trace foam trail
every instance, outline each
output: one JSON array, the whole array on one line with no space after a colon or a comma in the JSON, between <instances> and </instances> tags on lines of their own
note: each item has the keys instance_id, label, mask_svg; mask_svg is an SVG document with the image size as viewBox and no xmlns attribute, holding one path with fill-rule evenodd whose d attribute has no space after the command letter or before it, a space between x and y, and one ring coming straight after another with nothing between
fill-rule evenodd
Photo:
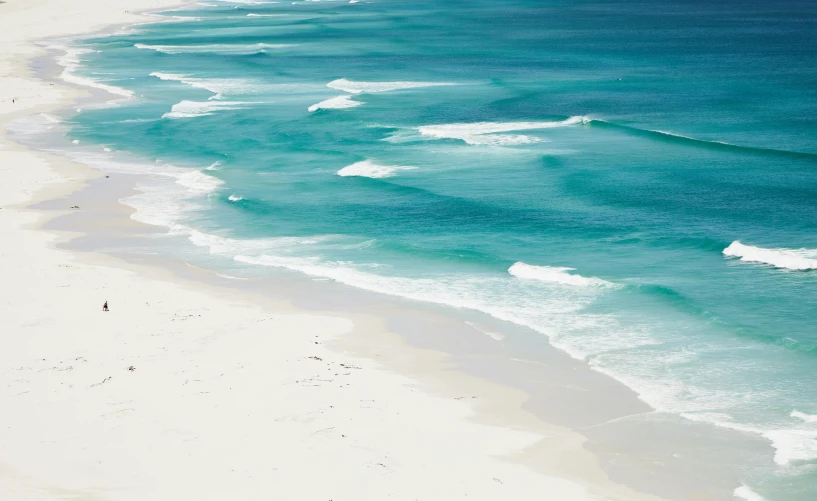
<instances>
[{"instance_id":1,"label":"foam trail","mask_svg":"<svg viewBox=\"0 0 817 501\"><path fill-rule=\"evenodd\" d=\"M260 53L264 53L268 50L273 49L278 49L292 46L292 44L272 44L262 43L242 45L238 44L220 44L198 45L185 46L183 45L151 45L138 43L133 46L139 49L148 49L167 54L202 53L210 53L232 55L250 55Z\"/></svg>"},{"instance_id":2,"label":"foam trail","mask_svg":"<svg viewBox=\"0 0 817 501\"><path fill-rule=\"evenodd\" d=\"M336 174L342 177L350 177L354 176L358 177L383 178L394 176L398 171L405 170L413 170L417 167L403 166L387 166L375 164L370 159L352 164L341 169Z\"/></svg>"},{"instance_id":3,"label":"foam trail","mask_svg":"<svg viewBox=\"0 0 817 501\"><path fill-rule=\"evenodd\" d=\"M416 82L406 81L384 82L358 82L345 79L338 79L326 84L327 87L339 90L353 94L385 92L404 89L427 87L457 85L452 83L439 82Z\"/></svg>"},{"instance_id":4,"label":"foam trail","mask_svg":"<svg viewBox=\"0 0 817 501\"><path fill-rule=\"evenodd\" d=\"M437 139L458 139L473 145L508 145L533 143L543 141L540 139L522 135L508 135L499 133L528 130L538 130L576 125L588 123L589 119L580 116L576 116L562 121L534 122L489 122L449 124L422 126L416 129L421 135Z\"/></svg>"},{"instance_id":5,"label":"foam trail","mask_svg":"<svg viewBox=\"0 0 817 501\"><path fill-rule=\"evenodd\" d=\"M778 465L785 466L794 462L811 461L817 458L817 431L804 430L798 429L787 429L785 430L774 430L763 433L764 437L771 441L775 451L774 460Z\"/></svg>"},{"instance_id":6,"label":"foam trail","mask_svg":"<svg viewBox=\"0 0 817 501\"><path fill-rule=\"evenodd\" d=\"M164 81L175 81L196 88L205 90L214 94L216 94L208 99L221 99L224 94L239 94L244 95L257 94L263 92L268 87L246 79L205 79L182 74L174 74L159 72L153 72L149 75Z\"/></svg>"},{"instance_id":7,"label":"foam trail","mask_svg":"<svg viewBox=\"0 0 817 501\"><path fill-rule=\"evenodd\" d=\"M159 72L153 72L149 75L164 81L173 81L211 92L216 94L209 99L222 99L225 94L232 95L258 95L267 92L281 92L294 93L317 90L319 86L310 86L306 84L281 84L263 83L252 79L232 78L201 78L188 75Z\"/></svg>"},{"instance_id":8,"label":"foam trail","mask_svg":"<svg viewBox=\"0 0 817 501\"><path fill-rule=\"evenodd\" d=\"M812 270L817 269L817 249L799 249L773 248L769 249L742 244L741 242L736 240L729 245L723 252L724 256L738 258L742 261L747 262L766 264L777 268L801 271Z\"/></svg>"},{"instance_id":9,"label":"foam trail","mask_svg":"<svg viewBox=\"0 0 817 501\"><path fill-rule=\"evenodd\" d=\"M63 81L77 85L99 89L109 93L127 98L132 98L134 93L127 89L102 83L91 78L79 76L74 73L80 64L80 55L96 52L94 50L58 46L51 46L48 48L62 50L65 54L56 58L56 63L64 68L60 76Z\"/></svg>"},{"instance_id":10,"label":"foam trail","mask_svg":"<svg viewBox=\"0 0 817 501\"><path fill-rule=\"evenodd\" d=\"M512 275L521 279L532 280L584 287L609 287L615 284L594 277L590 278L568 273L575 270L574 268L560 267L538 266L529 265L518 261L507 270Z\"/></svg>"},{"instance_id":11,"label":"foam trail","mask_svg":"<svg viewBox=\"0 0 817 501\"><path fill-rule=\"evenodd\" d=\"M244 200L243 197L233 194L231 194L228 198L229 201L235 202L239 201Z\"/></svg>"},{"instance_id":12,"label":"foam trail","mask_svg":"<svg viewBox=\"0 0 817 501\"><path fill-rule=\"evenodd\" d=\"M268 0L264 1L260 0L218 0L224 3L233 4L255 5L272 4L276 4L281 2L272 0Z\"/></svg>"},{"instance_id":13,"label":"foam trail","mask_svg":"<svg viewBox=\"0 0 817 501\"><path fill-rule=\"evenodd\" d=\"M476 324L471 322L466 321L465 323L476 330L484 334L497 341L502 341L505 339L505 335L497 332L489 331L483 329Z\"/></svg>"},{"instance_id":14,"label":"foam trail","mask_svg":"<svg viewBox=\"0 0 817 501\"><path fill-rule=\"evenodd\" d=\"M680 416L693 421L709 423L719 427L759 435L770 441L775 451L774 462L782 467L795 462L812 461L817 458L817 430L795 428L779 429L770 429L736 422L727 414L707 412L681 412ZM652 405L661 410L673 411L673 409L662 409L660 405Z\"/></svg>"},{"instance_id":15,"label":"foam trail","mask_svg":"<svg viewBox=\"0 0 817 501\"><path fill-rule=\"evenodd\" d=\"M210 115L218 111L225 110L233 110L238 109L243 105L248 104L243 102L210 100L205 102L189 101L185 100L172 106L171 111L163 115L162 118L176 119L183 118L192 118Z\"/></svg>"},{"instance_id":16,"label":"foam trail","mask_svg":"<svg viewBox=\"0 0 817 501\"><path fill-rule=\"evenodd\" d=\"M795 410L790 413L790 417L798 418L805 422L810 423L817 423L817 415L812 415L801 412Z\"/></svg>"},{"instance_id":17,"label":"foam trail","mask_svg":"<svg viewBox=\"0 0 817 501\"><path fill-rule=\"evenodd\" d=\"M741 499L745 501L766 501L766 499L761 496L745 485L741 485L741 486L735 489L733 493L736 498Z\"/></svg>"},{"instance_id":18,"label":"foam trail","mask_svg":"<svg viewBox=\"0 0 817 501\"><path fill-rule=\"evenodd\" d=\"M362 102L352 100L350 95L343 95L328 99L313 105L309 106L308 111L310 112L314 112L321 109L341 109L350 108L362 105Z\"/></svg>"},{"instance_id":19,"label":"foam trail","mask_svg":"<svg viewBox=\"0 0 817 501\"><path fill-rule=\"evenodd\" d=\"M59 119L50 115L42 113L41 114L24 117L13 121L8 124L7 129L16 138L28 138L36 136L52 129L61 123Z\"/></svg>"},{"instance_id":20,"label":"foam trail","mask_svg":"<svg viewBox=\"0 0 817 501\"><path fill-rule=\"evenodd\" d=\"M217 178L206 174L199 170L192 170L180 174L174 173L164 173L163 175L175 178L177 184L185 187L192 193L196 195L206 195L211 193L220 187L224 182Z\"/></svg>"}]
</instances>

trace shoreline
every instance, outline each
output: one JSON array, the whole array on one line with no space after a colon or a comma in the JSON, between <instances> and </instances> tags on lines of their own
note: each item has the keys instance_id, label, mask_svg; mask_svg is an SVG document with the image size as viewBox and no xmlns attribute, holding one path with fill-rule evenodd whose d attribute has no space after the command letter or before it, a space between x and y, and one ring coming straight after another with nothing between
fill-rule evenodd
<instances>
[{"instance_id":1,"label":"shoreline","mask_svg":"<svg viewBox=\"0 0 817 501\"><path fill-rule=\"evenodd\" d=\"M260 310L252 312L252 318L258 318L261 323L271 310L275 316L292 317L288 327L296 332L303 327L297 321L303 321L305 326L318 330L325 328L332 333L325 337L319 334L324 343L330 346L331 350L323 350L317 355L311 355L322 360L313 360L307 354L317 350L311 346L307 348L292 346L296 339L276 339L283 346L274 346L278 348L285 347L291 350L291 355L301 353L302 359L296 364L291 364L287 367L293 371L304 370L305 362L322 362L331 358L335 360L335 367L357 363L366 369L359 372L377 374L357 378L358 392L380 391L380 398L386 400L395 389L402 390L407 388L420 387L425 400L417 407L426 410L433 414L426 424L428 430L433 430L435 426L445 431L445 426L452 426L446 430L450 433L458 429L463 424L465 428L480 427L470 431L470 437L480 437L485 440L481 450L475 451L463 440L448 443L447 447L462 450L448 452L455 455L448 460L476 460L468 457L475 455L489 462L471 465L471 469L463 467L466 478L472 478L476 472L485 472L496 465L521 464L526 465L525 471L509 470L509 476L515 480L511 482L498 477L487 478L487 483L467 487L471 495L480 495L488 499L494 499L499 496L512 496L522 498L533 495L536 488L545 488L564 499L585 499L585 487L591 494L607 496L611 499L659 499L647 494L640 494L627 487L610 481L607 476L624 478L623 485L633 485L632 472L644 466L639 464L625 465L621 472L621 465L613 465L621 454L618 450L608 448L610 444L616 442L612 436L617 433L615 427L605 435L598 432L591 448L596 448L592 453L587 451L586 436L575 431L575 428L594 428L599 429L611 421L624 420L629 416L648 415L655 416L644 403L636 399L632 391L605 375L591 370L585 363L573 359L549 345L546 339L542 338L534 340L540 351L552 352L543 359L557 367L547 376L551 378L573 371L583 371L584 376L595 378L593 382L584 381L585 384L608 384L608 387L595 387L600 396L615 387L620 394L612 393L613 396L625 395L629 392L635 409L641 409L636 413L622 416L608 417L599 422L599 416L594 416L588 421L575 426L575 416L554 417L559 409L553 411L550 420L544 420L539 416L548 409L533 412L529 407L537 405L529 403L535 391L541 391L541 387L534 386L525 390L514 386L503 379L529 380L532 376L541 377L542 373L528 373L529 365L545 367L537 357L533 357L535 364L522 363L524 368L515 377L508 377L510 371L505 367L505 372L488 369L482 366L468 370L470 364L475 364L488 358L486 353L494 349L496 342L483 333L479 333L477 328L459 325L456 320L445 315L448 309L441 307L418 307L410 301L391 298L384 298L377 294L357 290L353 292L358 298L365 298L366 307L360 309L365 311L349 311L349 301L339 301L332 294L342 298L349 287L338 284L318 283L304 279L298 294L286 293L280 290L271 296L259 294L259 290L268 288L269 283L256 284L256 291L244 284L217 277L214 272L198 270L182 262L161 258L150 260L132 256L121 256L109 257L97 252L82 252L73 247L73 239L78 236L87 235L88 223L60 222L65 219L71 220L75 214L84 214L93 209L101 215L114 214L99 233L103 241L111 228L126 229L122 234L127 234L135 228L127 227L142 225L131 220L127 208L117 202L118 198L105 200L99 194L94 192L94 180L98 180L102 174L91 167L73 164L66 159L54 158L13 145L4 140L0 155L12 154L22 162L35 162L40 170L55 169L59 172L60 178L49 178L43 179L41 175L31 175L31 179L24 180L19 184L30 193L37 192L36 202L20 200L9 204L10 195L3 190L2 195L3 232L9 234L24 233L37 243L31 243L32 249L41 245L48 250L41 249L37 257L48 255L47 259L71 266L76 263L86 271L108 276L121 282L141 285L143 290L159 291L166 287L171 287L182 296L196 294L196 300L206 303L211 310L222 309L219 315L213 315L219 319L219 329L229 329L247 322L242 316L249 309ZM233 341L240 342L225 333L211 332L207 335L198 331L207 331L211 326L198 325L180 330L183 335L203 338L214 337L218 338L219 348L239 359L246 355L253 355L240 347L230 346ZM421 469L412 470L411 465L406 466L403 472L396 466L384 461L379 468L386 468L402 476L404 482L391 484L385 482L382 487L385 492L398 486L403 489L409 489L413 486L412 475L428 475L429 471ZM401 402L395 399L384 408L394 424L408 425L397 414L408 414L418 420L424 419L417 410L403 407ZM82 208L89 208L74 214L59 205L66 206L64 202L66 197L70 197L74 200L89 200L95 197L99 199L98 207L94 208L82 201ZM144 322L153 322L153 328L161 328L168 324L168 317L173 321L178 319L178 313L171 316L171 306L163 307L158 317ZM337 460L342 462L347 460L347 454L354 456L344 449L341 453L335 449L345 436L328 438L323 451L331 450L337 454ZM387 439L397 443L389 443L395 448L407 451L411 449L411 437L378 436L382 439ZM570 387L573 386L572 393L578 395L581 390L576 388L573 381L563 385L558 389L563 393L551 393L546 396L570 399ZM265 346L270 341L257 329L249 329L252 333L249 337L250 345ZM60 287L59 281L64 280L65 276L43 276L38 278L42 287ZM75 315L70 311L61 311L57 321L64 320L87 321L92 317L87 317L85 313ZM376 423L383 418L355 414L349 408L344 418L363 419L366 424ZM636 487L654 494L656 489L667 490L667 488L654 485L656 478L646 480ZM524 328L519 328L516 336L511 336L505 339L514 339L521 345L517 349L523 353L530 348L529 343L522 345L521 340L526 332ZM126 304L136 307L136 293L130 289L126 291L120 288L120 292L128 296ZM486 396L474 399L480 401L476 405L466 400L462 402L457 401L462 397L474 392ZM416 459L426 460L434 454L428 450L411 451ZM60 105L42 104L33 108L40 112L61 107L68 104L67 100ZM267 375L263 368L268 360L255 360L256 376ZM450 478L435 478L435 486L439 487L456 485ZM313 403L326 413L326 409L320 406L335 397L323 395ZM637 420L633 423L625 423L625 429L629 426L635 426L635 430L628 430L633 438L642 431ZM138 316L127 315L127 321L142 320L141 315L151 316L146 308L141 308ZM4 308L19 303L18 299L4 293ZM183 309L186 322L198 315L195 308ZM502 322L488 319L485 315L475 314L477 321L495 325ZM353 495L366 497L365 493L348 490L341 496L334 499L347 498ZM686 492L674 492L667 498L674 499L689 499ZM571 429L549 423L562 421L569 422L572 418L574 425ZM44 223L42 217L43 211L58 211L55 217L48 217ZM489 457L495 455L506 456L511 461L494 461ZM723 485L718 488L719 495L711 499L726 499ZM9 266L7 248L0 250L4 256L4 266ZM512 445L493 449L498 439ZM24 263L27 255L19 255L12 253L11 264L15 259L22 259ZM429 336L428 332L444 330L445 336ZM138 393L138 389L133 387L119 387L118 391L130 391ZM138 491L136 486L120 499L127 499ZM0 493L8 478L3 472L0 482ZM27 207L38 205L40 209L16 209L21 203ZM7 469L2 467L8 458L4 455L0 460L0 473ZM545 476L541 472L549 473L568 480L559 480ZM439 446L447 442L436 434L440 441L433 449L435 454ZM44 226L44 230L24 230L20 228ZM222 386L214 385L222 391L220 398L229 397ZM320 294L324 297L319 301L315 301L316 291L327 291ZM104 332L94 333L97 341L104 339ZM457 358L457 349L468 348L473 352L460 353ZM111 301L115 313L119 307L120 301ZM473 350L472 342L479 338L479 349ZM456 497L464 492L449 491L449 497ZM258 450L254 461L264 461L263 457ZM9 120L3 109L3 126L7 125ZM213 465L202 463L198 465L205 471ZM41 380L37 382L47 386L55 381ZM414 397L409 393L416 393L412 390L404 392L406 399ZM684 423L689 426L707 428L707 425ZM447 415L444 419L436 412L444 409ZM171 483L165 483L165 489L178 488ZM160 498L170 490L153 493ZM44 340L51 341L47 334L38 332ZM186 347L179 347L178 356L186 352ZM83 199L79 192L88 191L87 198ZM385 316L381 311L394 311L398 312ZM211 362L220 363L220 358L208 358ZM330 424L342 421L337 418L323 424ZM425 494L432 496L441 491L433 490ZM156 354L148 351L143 356L148 358ZM360 475L359 470L353 470L347 474ZM220 303L229 301L232 304L228 308ZM73 91L71 99L75 98L81 92ZM292 450L304 443L292 443ZM237 493L227 490L224 495L234 495ZM140 374L141 363L133 373ZM223 401L213 397L211 404ZM52 235L56 233L61 236L55 241ZM444 470L446 463L441 462L438 466ZM602 468L597 462L605 463L608 468ZM730 489L738 488L738 484L732 483ZM669 490L678 489L679 485L672 485ZM120 341L129 341L127 337L120 337ZM468 414L476 408L476 416ZM692 471L689 476L696 475L700 472ZM342 484L342 478L338 477L334 479ZM688 483L691 479L682 479L682 483ZM241 381L246 384L250 382L242 377ZM412 457L409 452L405 452L407 459ZM7 212L13 212L14 216L9 218ZM54 83L53 87L61 87L60 83ZM314 433L323 433L324 427ZM249 465L245 465L248 472L252 469ZM25 323L21 320L20 327L24 328ZM169 363L177 359L173 358L165 361ZM641 450L636 452L642 455L646 452ZM212 357L216 354L210 352L207 356ZM167 367L155 367L165 371ZM403 413L396 413L396 409L401 409ZM628 445L618 443L619 448ZM537 491L537 497L545 491ZM411 379L406 379L407 374L412 375ZM85 397L76 397L82 402ZM264 409L253 409L261 413ZM312 410L309 414L314 414L318 410ZM329 463L335 467L340 463ZM76 491L87 492L87 488ZM254 427L262 424L253 422ZM87 293L83 299L90 299ZM168 390L168 397L174 395ZM72 178L70 183L63 180ZM236 302L241 306L231 306ZM491 348L483 348L487 343ZM177 300L179 296L174 296L173 301ZM587 411L582 417L591 414ZM347 388L342 385L336 389ZM292 302L296 307L287 305ZM255 498L250 494L247 499ZM10 225L8 219L14 219ZM95 311L93 305L89 311ZM504 385L492 381L501 381ZM401 428L392 428L393 432ZM308 457L304 457L306 466ZM114 283L106 280L105 284ZM70 371L74 376L75 369ZM535 470L541 473L530 473ZM107 474L114 475L112 470ZM138 332L130 332L138 336ZM187 416L194 420L195 416ZM698 489L694 485L688 487ZM288 285L295 283L294 279ZM356 372L352 369L350 375ZM389 384L383 383L389 379ZM680 434L682 440L685 434ZM128 189L126 185L121 189ZM92 250L92 246L85 250ZM75 279L80 278L72 274ZM483 337L478 338L475 333ZM52 325L55 319L51 318ZM107 347L115 352L112 347ZM249 443L244 443L250 448ZM551 382L548 386L554 386ZM520 489L512 491L508 489Z\"/></svg>"}]
</instances>

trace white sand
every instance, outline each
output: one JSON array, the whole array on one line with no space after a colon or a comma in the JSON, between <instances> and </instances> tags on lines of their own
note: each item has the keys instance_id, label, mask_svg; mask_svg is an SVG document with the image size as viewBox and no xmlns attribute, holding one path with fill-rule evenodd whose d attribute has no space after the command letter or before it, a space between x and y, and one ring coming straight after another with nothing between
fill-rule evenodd
<instances>
[{"instance_id":1,"label":"white sand","mask_svg":"<svg viewBox=\"0 0 817 501\"><path fill-rule=\"evenodd\" d=\"M610 482L574 432L542 423L520 409L523 393L447 370L442 355L409 348L374 320L303 313L285 305L272 305L243 294L174 279L169 273L131 267L105 256L73 254L53 246L59 237L38 228L47 215L24 208L33 200L53 198L80 188L83 180L98 175L89 168L27 150L3 139L0 151L0 500L175 500L452 500L456 499L517 500L654 499ZM168 0L12 0L0 6L0 126L17 117L56 109L84 93L79 88L35 80L28 68L30 58L45 54L34 42L42 38L85 33L115 23L137 22L127 11L175 4ZM459 390L479 398L454 399ZM111 312L100 311L104 300L110 301Z\"/></svg>"}]
</instances>

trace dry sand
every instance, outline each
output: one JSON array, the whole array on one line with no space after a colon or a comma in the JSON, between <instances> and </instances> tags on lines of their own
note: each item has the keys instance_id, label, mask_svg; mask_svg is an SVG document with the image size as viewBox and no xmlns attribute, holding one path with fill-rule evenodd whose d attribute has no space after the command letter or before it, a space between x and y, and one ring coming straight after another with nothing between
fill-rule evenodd
<instances>
[{"instance_id":1,"label":"dry sand","mask_svg":"<svg viewBox=\"0 0 817 501\"><path fill-rule=\"evenodd\" d=\"M49 37L78 35L119 23L145 22L131 11L171 6L180 2L156 0L83 0L71 3L52 0L11 0L0 7L0 259L0 500L326 500L452 500L457 499L656 500L610 481L595 456L584 449L585 438L565 427L547 424L523 409L527 393L453 370L443 353L409 347L376 318L354 314L317 314L252 295L183 280L159 269L131 266L104 255L74 253L54 245L67 235L43 230L41 225L54 214L31 210L31 204L74 192L99 174L90 168L23 148L5 139L5 127L11 119L57 109L88 93L80 88L35 79L29 63L45 51L34 42ZM100 311L107 299L111 312Z\"/></svg>"}]
</instances>

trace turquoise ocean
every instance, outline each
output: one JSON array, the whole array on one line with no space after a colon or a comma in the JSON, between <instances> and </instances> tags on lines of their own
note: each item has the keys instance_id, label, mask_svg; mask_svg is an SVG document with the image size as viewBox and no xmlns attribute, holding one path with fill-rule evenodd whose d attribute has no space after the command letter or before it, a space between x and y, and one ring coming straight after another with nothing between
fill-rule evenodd
<instances>
[{"instance_id":1,"label":"turquoise ocean","mask_svg":"<svg viewBox=\"0 0 817 501\"><path fill-rule=\"evenodd\" d=\"M122 169L151 175L139 193L123 201L137 208L135 219L166 227L169 235L187 239L206 264L233 276L250 277L283 269L372 291L484 313L533 329L559 348L626 384L657 410L767 438L775 463L749 466L735 496L748 500L809 501L817 500L817 3L802 1L671 0L633 1L484 0L211 1L159 14L155 22L75 43L61 59L66 80L110 90L121 99L65 118L76 155L111 166L118 151L141 160Z\"/></svg>"}]
</instances>

